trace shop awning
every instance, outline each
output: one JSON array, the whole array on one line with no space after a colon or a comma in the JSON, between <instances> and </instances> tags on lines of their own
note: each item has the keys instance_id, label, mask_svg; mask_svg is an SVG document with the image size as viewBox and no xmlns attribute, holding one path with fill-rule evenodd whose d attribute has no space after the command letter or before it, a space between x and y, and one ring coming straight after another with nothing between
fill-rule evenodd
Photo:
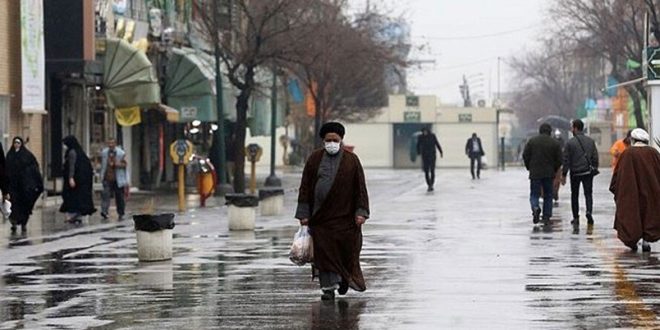
<instances>
[{"instance_id":1,"label":"shop awning","mask_svg":"<svg viewBox=\"0 0 660 330\"><path fill-rule=\"evenodd\" d=\"M117 39L107 39L105 59L104 60L104 87L107 100L109 107L114 108L127 108L137 106L146 106L160 104L160 89L155 71L145 53L140 51L123 40Z\"/></svg>"},{"instance_id":2,"label":"shop awning","mask_svg":"<svg viewBox=\"0 0 660 330\"><path fill-rule=\"evenodd\" d=\"M214 59L206 53L188 48L175 48L168 63L167 72L167 80L163 92L167 105L180 111L179 122L188 122L196 120L204 122L218 122L216 103L215 72ZM235 112L233 104L236 98L228 81L223 75L223 99L225 118L229 120L235 120Z\"/></svg>"}]
</instances>

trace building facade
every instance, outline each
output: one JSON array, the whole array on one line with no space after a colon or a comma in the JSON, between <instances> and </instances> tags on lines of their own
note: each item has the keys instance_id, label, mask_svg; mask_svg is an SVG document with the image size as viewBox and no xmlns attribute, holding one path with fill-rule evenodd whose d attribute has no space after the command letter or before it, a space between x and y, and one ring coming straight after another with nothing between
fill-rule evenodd
<instances>
[{"instance_id":1,"label":"building facade","mask_svg":"<svg viewBox=\"0 0 660 330\"><path fill-rule=\"evenodd\" d=\"M469 167L469 160L465 153L466 142L474 132L481 138L485 151L487 164L494 167L497 161L498 148L497 139L497 111L493 108L471 108L440 106L436 96L390 95L388 106L382 110L380 115L367 122L347 124L346 144L354 147L365 167L408 168L421 168L421 157L415 157L416 138L423 127L429 127L436 135L444 151L444 158L438 158L437 167Z\"/></svg>"},{"instance_id":2,"label":"building facade","mask_svg":"<svg viewBox=\"0 0 660 330\"><path fill-rule=\"evenodd\" d=\"M11 140L14 136L20 136L27 141L27 147L32 151L42 167L44 163L43 152L43 114L23 113L22 90L21 55L21 1L0 1L0 139L6 152L10 146Z\"/></svg>"}]
</instances>

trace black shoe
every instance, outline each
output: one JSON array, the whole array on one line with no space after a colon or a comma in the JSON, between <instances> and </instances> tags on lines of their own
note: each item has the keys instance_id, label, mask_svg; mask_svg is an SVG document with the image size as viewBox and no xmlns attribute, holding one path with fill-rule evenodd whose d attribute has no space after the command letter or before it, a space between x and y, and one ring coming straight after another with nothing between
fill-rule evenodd
<instances>
[{"instance_id":1,"label":"black shoe","mask_svg":"<svg viewBox=\"0 0 660 330\"><path fill-rule=\"evenodd\" d=\"M579 219L573 219L571 222L572 225L575 226L579 226Z\"/></svg>"},{"instance_id":2,"label":"black shoe","mask_svg":"<svg viewBox=\"0 0 660 330\"><path fill-rule=\"evenodd\" d=\"M541 210L542 209L538 208L533 211L533 222L534 224L538 224L540 220Z\"/></svg>"},{"instance_id":3,"label":"black shoe","mask_svg":"<svg viewBox=\"0 0 660 330\"><path fill-rule=\"evenodd\" d=\"M321 299L326 301L330 300L334 300L335 296L334 290L323 290L323 295L322 293Z\"/></svg>"},{"instance_id":4,"label":"black shoe","mask_svg":"<svg viewBox=\"0 0 660 330\"><path fill-rule=\"evenodd\" d=\"M16 233L17 231L17 226L15 225L11 225L11 233Z\"/></svg>"},{"instance_id":5,"label":"black shoe","mask_svg":"<svg viewBox=\"0 0 660 330\"><path fill-rule=\"evenodd\" d=\"M553 203L553 207L559 207L559 203L560 202L556 201Z\"/></svg>"},{"instance_id":6,"label":"black shoe","mask_svg":"<svg viewBox=\"0 0 660 330\"><path fill-rule=\"evenodd\" d=\"M625 245L628 246L631 250L631 252L636 252L638 251L638 247L636 243L629 245Z\"/></svg>"},{"instance_id":7,"label":"black shoe","mask_svg":"<svg viewBox=\"0 0 660 330\"><path fill-rule=\"evenodd\" d=\"M645 241L642 241L642 251L645 252L651 252L651 247L649 243Z\"/></svg>"},{"instance_id":8,"label":"black shoe","mask_svg":"<svg viewBox=\"0 0 660 330\"><path fill-rule=\"evenodd\" d=\"M124 215L122 214L121 213L118 217L118 221L123 221L124 219Z\"/></svg>"},{"instance_id":9,"label":"black shoe","mask_svg":"<svg viewBox=\"0 0 660 330\"><path fill-rule=\"evenodd\" d=\"M433 186L429 186L427 190L427 192L433 192L434 190Z\"/></svg>"},{"instance_id":10,"label":"black shoe","mask_svg":"<svg viewBox=\"0 0 660 330\"><path fill-rule=\"evenodd\" d=\"M593 218L591 214L587 214L586 217L588 222L586 223L589 225L593 225L594 223L594 222Z\"/></svg>"},{"instance_id":11,"label":"black shoe","mask_svg":"<svg viewBox=\"0 0 660 330\"><path fill-rule=\"evenodd\" d=\"M106 220L109 218L108 214L104 212L100 212L102 213L100 214L103 219Z\"/></svg>"},{"instance_id":12,"label":"black shoe","mask_svg":"<svg viewBox=\"0 0 660 330\"><path fill-rule=\"evenodd\" d=\"M548 226L551 224L550 219L550 217L543 216L542 221L543 225Z\"/></svg>"},{"instance_id":13,"label":"black shoe","mask_svg":"<svg viewBox=\"0 0 660 330\"><path fill-rule=\"evenodd\" d=\"M337 291L339 295L344 295L347 293L349 286L347 281L343 280L340 283L339 288Z\"/></svg>"}]
</instances>

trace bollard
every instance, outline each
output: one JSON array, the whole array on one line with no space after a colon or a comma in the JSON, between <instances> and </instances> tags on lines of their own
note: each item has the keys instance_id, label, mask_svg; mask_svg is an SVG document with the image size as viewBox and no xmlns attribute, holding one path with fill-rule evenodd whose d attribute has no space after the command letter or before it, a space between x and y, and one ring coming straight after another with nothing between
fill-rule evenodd
<instances>
[{"instance_id":1,"label":"bollard","mask_svg":"<svg viewBox=\"0 0 660 330\"><path fill-rule=\"evenodd\" d=\"M261 215L266 216L274 216L283 214L284 202L284 190L281 188L265 188L259 190L259 202L261 210Z\"/></svg>"},{"instance_id":2,"label":"bollard","mask_svg":"<svg viewBox=\"0 0 660 330\"><path fill-rule=\"evenodd\" d=\"M174 221L174 214L160 214L152 215L148 214L136 215L133 216L137 237L138 259L145 262L169 260L172 259L172 248Z\"/></svg>"},{"instance_id":3,"label":"bollard","mask_svg":"<svg viewBox=\"0 0 660 330\"><path fill-rule=\"evenodd\" d=\"M224 197L228 206L229 230L254 230L255 226L256 212L259 202L258 198L255 196L243 194L229 194Z\"/></svg>"}]
</instances>

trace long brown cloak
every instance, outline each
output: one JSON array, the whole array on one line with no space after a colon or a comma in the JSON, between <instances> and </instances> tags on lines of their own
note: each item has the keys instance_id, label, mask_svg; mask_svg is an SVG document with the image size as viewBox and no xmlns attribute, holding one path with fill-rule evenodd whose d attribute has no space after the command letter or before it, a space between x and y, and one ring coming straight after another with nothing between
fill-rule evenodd
<instances>
[{"instance_id":1,"label":"long brown cloak","mask_svg":"<svg viewBox=\"0 0 660 330\"><path fill-rule=\"evenodd\" d=\"M355 216L358 209L369 211L369 201L363 169L357 156L350 151L344 150L336 177L327 197L316 213L310 218L309 223L314 245L314 265L319 271L334 272L340 275L348 281L350 287L357 291L365 291L366 287L359 261L362 244L362 237L361 228L355 222ZM320 164L325 151L321 149L314 152L309 158L305 166L299 192L298 202L308 204L314 211L314 193Z\"/></svg>"},{"instance_id":2,"label":"long brown cloak","mask_svg":"<svg viewBox=\"0 0 660 330\"><path fill-rule=\"evenodd\" d=\"M611 181L610 190L615 195L616 209L614 227L617 231L619 239L628 246L635 246L641 238L650 242L654 242L660 239L660 194L660 153L651 147L632 147L625 150L620 156Z\"/></svg>"}]
</instances>

